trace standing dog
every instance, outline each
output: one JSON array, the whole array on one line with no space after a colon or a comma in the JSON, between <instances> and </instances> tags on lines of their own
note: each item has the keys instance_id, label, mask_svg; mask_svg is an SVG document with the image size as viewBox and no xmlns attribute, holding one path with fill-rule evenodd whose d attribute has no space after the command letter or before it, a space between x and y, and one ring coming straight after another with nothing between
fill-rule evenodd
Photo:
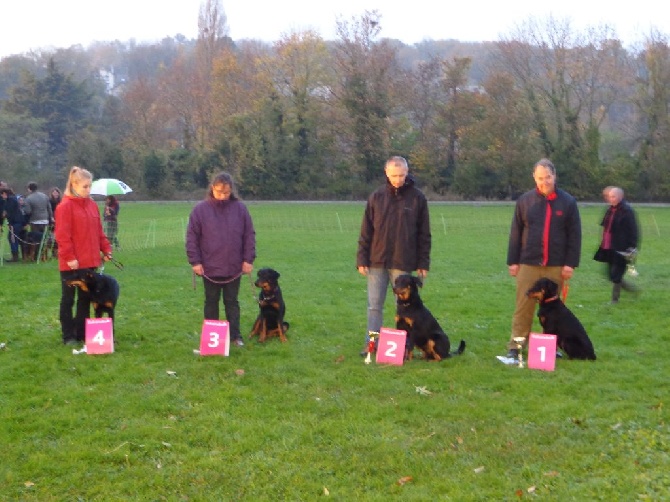
<instances>
[{"instance_id":1,"label":"standing dog","mask_svg":"<svg viewBox=\"0 0 670 502\"><path fill-rule=\"evenodd\" d=\"M66 281L68 285L79 287L81 290L89 293L96 318L101 318L105 312L111 320L114 318L115 306L119 297L120 291L120 287L118 281L112 276L94 272L87 272L80 278Z\"/></svg>"},{"instance_id":2,"label":"standing dog","mask_svg":"<svg viewBox=\"0 0 670 502\"><path fill-rule=\"evenodd\" d=\"M557 336L557 346L561 349L572 359L582 359L597 360L592 343L580 321L565 305L560 298L558 292L558 284L550 279L541 277L526 293L529 298L533 298L539 303L538 316L544 334L552 334Z\"/></svg>"},{"instance_id":3,"label":"standing dog","mask_svg":"<svg viewBox=\"0 0 670 502\"><path fill-rule=\"evenodd\" d=\"M250 336L259 335L259 342L263 342L269 337L278 336L281 342L287 342L286 333L290 324L284 321L286 307L278 281L280 274L276 271L270 268L263 268L257 271L257 279L254 283L256 287L260 288L258 299L259 307L259 314L253 326Z\"/></svg>"},{"instance_id":4,"label":"standing dog","mask_svg":"<svg viewBox=\"0 0 670 502\"><path fill-rule=\"evenodd\" d=\"M398 277L395 281L393 291L397 298L396 321L396 328L407 331L407 339L405 355L405 359L411 359L413 348L417 347L424 353L425 359L439 361L446 358L463 353L466 345L464 340L461 341L456 352L450 354L450 342L448 337L432 314L424 305L419 295L418 288L423 285L420 279L411 275L405 274Z\"/></svg>"}]
</instances>

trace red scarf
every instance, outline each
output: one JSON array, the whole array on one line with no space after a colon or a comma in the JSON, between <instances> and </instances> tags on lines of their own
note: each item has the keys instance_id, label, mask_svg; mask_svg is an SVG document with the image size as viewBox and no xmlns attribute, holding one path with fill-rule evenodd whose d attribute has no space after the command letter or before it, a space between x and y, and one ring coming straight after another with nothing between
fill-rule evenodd
<instances>
[{"instance_id":1,"label":"red scarf","mask_svg":"<svg viewBox=\"0 0 670 502\"><path fill-rule=\"evenodd\" d=\"M601 245L602 249L611 249L611 237L612 239L611 231L611 227L613 223L614 217L617 207L618 206L611 206L607 213L605 218L603 236Z\"/></svg>"},{"instance_id":2,"label":"red scarf","mask_svg":"<svg viewBox=\"0 0 670 502\"><path fill-rule=\"evenodd\" d=\"M550 229L552 214L552 210L550 202L557 198L556 192L553 192L545 196L538 190L538 194L539 193L544 196L546 201L547 201L545 217L545 222L543 236L543 266L547 265L549 258L549 243Z\"/></svg>"}]
</instances>

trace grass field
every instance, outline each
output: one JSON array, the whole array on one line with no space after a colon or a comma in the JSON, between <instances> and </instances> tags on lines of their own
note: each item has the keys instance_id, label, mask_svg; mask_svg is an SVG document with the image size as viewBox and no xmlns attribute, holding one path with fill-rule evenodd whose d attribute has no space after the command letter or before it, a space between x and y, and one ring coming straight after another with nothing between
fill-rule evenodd
<instances>
[{"instance_id":1,"label":"grass field","mask_svg":"<svg viewBox=\"0 0 670 502\"><path fill-rule=\"evenodd\" d=\"M245 347L232 347L229 358L194 356L201 330L203 294L201 282L194 284L184 251L184 231L191 204L122 203L119 237L123 248L114 255L126 268L105 267L122 284L115 328L115 354L98 356L76 355L61 344L58 311L60 289L56 262L0 266L2 316L0 362L0 500L42 501L185 500L411 500L668 500L670 496L670 434L667 417L670 282L670 207L638 207L643 237L636 281L644 291L637 299L625 295L617 306L609 305L610 286L592 255L597 247L603 205L581 207L584 238L582 264L572 281L567 303L589 331L599 359L594 362L558 360L554 373L504 366L494 357L506 351L515 286L506 273L505 255L512 205L431 204L433 240L432 267L421 296L455 342L462 338L469 344L464 355L438 364L415 360L402 366L364 365L360 356L365 334L366 281L355 271L355 253L363 203L248 203L257 231L257 267L270 266L280 271L290 328L287 344L248 342ZM249 330L257 313L254 288L245 278L240 294L243 333ZM392 327L393 298L389 294L385 324Z\"/></svg>"}]
</instances>

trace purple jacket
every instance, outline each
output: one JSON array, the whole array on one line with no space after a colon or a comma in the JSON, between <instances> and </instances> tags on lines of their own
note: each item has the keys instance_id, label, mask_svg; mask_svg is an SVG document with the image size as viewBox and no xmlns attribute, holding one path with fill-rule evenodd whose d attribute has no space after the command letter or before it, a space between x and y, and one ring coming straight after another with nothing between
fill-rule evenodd
<instances>
[{"instance_id":1,"label":"purple jacket","mask_svg":"<svg viewBox=\"0 0 670 502\"><path fill-rule=\"evenodd\" d=\"M243 262L253 263L256 256L255 245L255 232L251 217L245 205L238 200L230 200L218 201L214 199L208 199L197 204L193 209L190 216L186 236L186 251L188 262L192 265L203 264L204 274L209 277L229 278L241 274Z\"/></svg>"}]
</instances>

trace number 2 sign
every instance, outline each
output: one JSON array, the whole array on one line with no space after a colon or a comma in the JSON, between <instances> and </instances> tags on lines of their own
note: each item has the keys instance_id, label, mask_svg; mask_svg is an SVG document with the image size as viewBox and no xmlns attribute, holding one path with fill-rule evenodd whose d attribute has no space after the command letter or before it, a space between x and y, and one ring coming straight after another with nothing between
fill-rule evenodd
<instances>
[{"instance_id":1,"label":"number 2 sign","mask_svg":"<svg viewBox=\"0 0 670 502\"><path fill-rule=\"evenodd\" d=\"M105 354L114 352L113 331L113 320L110 318L87 318L85 328L85 345L87 354Z\"/></svg>"},{"instance_id":2,"label":"number 2 sign","mask_svg":"<svg viewBox=\"0 0 670 502\"><path fill-rule=\"evenodd\" d=\"M208 320L204 320L202 328L200 344L200 355L215 355L228 356L230 343L229 328L229 323L226 321Z\"/></svg>"},{"instance_id":3,"label":"number 2 sign","mask_svg":"<svg viewBox=\"0 0 670 502\"><path fill-rule=\"evenodd\" d=\"M406 331L387 328L381 328L379 336L379 340L377 348L376 359L376 363L384 363L398 365L403 365L406 340Z\"/></svg>"}]
</instances>

